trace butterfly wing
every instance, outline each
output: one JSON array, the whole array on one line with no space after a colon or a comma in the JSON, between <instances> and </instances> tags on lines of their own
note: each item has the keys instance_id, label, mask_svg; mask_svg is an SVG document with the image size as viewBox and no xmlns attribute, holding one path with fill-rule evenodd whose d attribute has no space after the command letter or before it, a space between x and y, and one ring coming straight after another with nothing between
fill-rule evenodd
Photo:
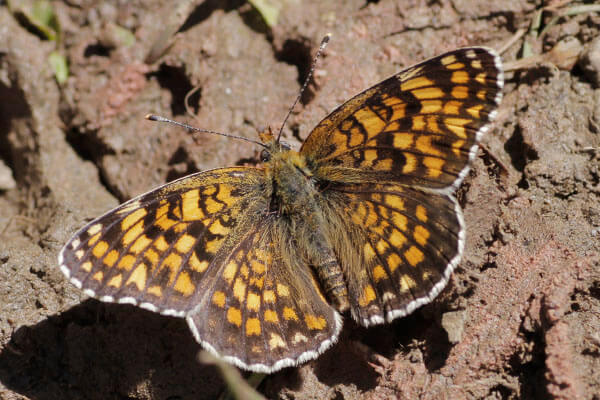
<instances>
[{"instance_id":1,"label":"butterfly wing","mask_svg":"<svg viewBox=\"0 0 600 400\"><path fill-rule=\"evenodd\" d=\"M244 368L259 372L269 372L316 357L335 342L342 325L341 318L326 302L308 268L300 263L292 242L281 239L292 235L275 215L267 212L270 193L263 169L237 167L202 172L167 184L122 205L93 221L76 233L63 248L59 256L60 268L73 284L89 295L104 301L132 304L167 315L185 317L195 338L207 349Z\"/></svg>"},{"instance_id":2,"label":"butterfly wing","mask_svg":"<svg viewBox=\"0 0 600 400\"><path fill-rule=\"evenodd\" d=\"M89 295L110 302L129 303L168 315L184 316L193 306L195 295L209 284L217 269L212 260L221 251L227 251L244 222L244 210L265 207L259 194L264 175L261 169L236 167L202 172L174 181L131 200L91 222L78 231L66 244L59 255L60 268L73 284Z\"/></svg>"},{"instance_id":3,"label":"butterfly wing","mask_svg":"<svg viewBox=\"0 0 600 400\"><path fill-rule=\"evenodd\" d=\"M500 59L492 50L474 47L461 49L430 59L407 69L356 96L338 108L315 128L300 150L314 170L314 177L322 189L321 206L327 216L333 247L345 277L353 317L364 326L380 323L408 314L418 307L431 301L445 286L463 251L465 232L461 211L453 194L468 171L469 163L476 153L479 141L494 116L501 97L503 78Z\"/></svg>"},{"instance_id":4,"label":"butterfly wing","mask_svg":"<svg viewBox=\"0 0 600 400\"><path fill-rule=\"evenodd\" d=\"M397 184L384 184L365 183L330 186L326 201L334 205L327 212L337 233L333 247L346 279L351 311L355 320L364 326L382 323L409 314L420 306L433 300L445 286L451 273L459 261L465 243L465 231L461 210L455 198L447 195L433 195L425 191Z\"/></svg>"},{"instance_id":5,"label":"butterfly wing","mask_svg":"<svg viewBox=\"0 0 600 400\"><path fill-rule=\"evenodd\" d=\"M491 49L472 47L458 50L427 60L389 78L351 99L318 124L303 144L301 151L314 167L316 177L327 181L354 182L391 180L399 183L437 189L457 187L466 175L469 161L474 157L480 138L487 129L487 124L493 117L500 101L503 82L500 58Z\"/></svg>"},{"instance_id":6,"label":"butterfly wing","mask_svg":"<svg viewBox=\"0 0 600 400\"><path fill-rule=\"evenodd\" d=\"M326 301L312 272L302 260L295 243L287 239L293 237L287 224L282 224L278 217L273 214L255 222L254 226L227 256L219 263L223 265L215 282L199 301L196 309L187 317L188 323L197 340L226 360L242 368L257 372L268 373L312 359L316 358L336 341L342 326L342 318Z\"/></svg>"}]
</instances>

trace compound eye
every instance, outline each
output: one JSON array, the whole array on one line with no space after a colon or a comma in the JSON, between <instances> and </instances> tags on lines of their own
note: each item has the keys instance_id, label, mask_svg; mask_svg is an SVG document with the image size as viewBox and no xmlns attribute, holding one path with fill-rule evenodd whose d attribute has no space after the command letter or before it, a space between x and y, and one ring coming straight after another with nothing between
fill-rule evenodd
<instances>
[{"instance_id":1,"label":"compound eye","mask_svg":"<svg viewBox=\"0 0 600 400\"><path fill-rule=\"evenodd\" d=\"M261 152L260 157L262 162L266 162L270 160L271 156L270 152L265 149L264 148Z\"/></svg>"}]
</instances>

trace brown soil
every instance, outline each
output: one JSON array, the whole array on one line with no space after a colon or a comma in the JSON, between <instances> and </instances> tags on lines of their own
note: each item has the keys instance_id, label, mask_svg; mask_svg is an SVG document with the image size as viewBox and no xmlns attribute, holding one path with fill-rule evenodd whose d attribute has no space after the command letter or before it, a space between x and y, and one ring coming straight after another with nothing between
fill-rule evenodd
<instances>
[{"instance_id":1,"label":"brown soil","mask_svg":"<svg viewBox=\"0 0 600 400\"><path fill-rule=\"evenodd\" d=\"M65 84L56 84L47 56L58 46L0 4L0 375L0 399L213 399L226 387L214 367L197 362L198 346L182 320L160 316L134 307L99 303L86 297L62 277L55 257L64 242L86 221L129 198L176 177L212 167L256 163L259 149L247 143L206 134L197 142L182 129L144 120L145 113L163 114L206 128L255 138L258 127L279 125L298 91L320 39L329 31L334 36L308 89L285 129L286 140L296 147L327 112L357 92L415 62L458 47L477 43L499 49L521 28L528 28L542 1L473 2L465 0L357 1L284 1L277 26L269 29L255 10L243 1L195 1L181 17L172 1L116 1L67 0L53 2L64 36L58 49L70 62L70 76ZM499 116L483 142L484 146L459 194L469 228L466 252L449 285L435 302L392 324L366 329L347 323L340 342L316 361L267 376L258 389L269 398L302 399L470 398L600 399L600 91L598 81L600 14L588 13L560 19L541 39L530 39L535 53L545 53L561 40L576 39L589 48L591 62L561 68L544 61L520 72L509 72ZM134 33L136 42L128 48L115 39L115 24ZM201 88L189 101L198 119L186 117L183 97L197 85ZM523 38L502 54L505 62L517 59ZM544 24L553 17L546 11Z\"/></svg>"}]
</instances>

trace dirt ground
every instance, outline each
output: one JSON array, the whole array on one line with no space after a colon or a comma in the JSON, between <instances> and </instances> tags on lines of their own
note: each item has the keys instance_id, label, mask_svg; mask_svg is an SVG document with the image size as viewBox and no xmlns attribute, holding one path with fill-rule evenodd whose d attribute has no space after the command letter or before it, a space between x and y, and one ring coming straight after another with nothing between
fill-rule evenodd
<instances>
[{"instance_id":1,"label":"dirt ground","mask_svg":"<svg viewBox=\"0 0 600 400\"><path fill-rule=\"evenodd\" d=\"M57 253L71 234L88 220L138 194L188 173L215 167L257 163L259 148L248 143L206 134L197 142L183 129L144 120L145 113L161 114L205 128L256 138L257 129L269 125L278 127L298 92L320 40L329 31L333 36L311 83L284 130L285 140L297 147L319 120L348 97L413 63L460 46L483 45L502 50L505 64L523 58L523 42L528 42L538 62L507 73L503 104L458 195L465 212L468 235L465 254L448 287L433 303L392 324L366 329L347 322L339 343L315 361L267 376L257 389L268 398L295 399L600 399L600 12L585 12L555 19L560 13L576 5L593 6L593 2L501 0L493 2L461 0L334 1L282 0L271 2L281 7L276 25L268 26L256 9L244 1L215 1L65 0L52 2L61 31L61 41L51 41L23 15L0 2L0 399L214 399L226 388L216 367L197 362L198 346L183 320L161 316L130 306L106 304L87 298L66 280L57 267ZM68 59L69 78L59 85L47 60L54 49ZM541 23L544 33L529 30L544 6ZM184 96L199 86L188 100L195 118L186 115ZM559 51L566 42L573 51L570 57Z\"/></svg>"}]
</instances>

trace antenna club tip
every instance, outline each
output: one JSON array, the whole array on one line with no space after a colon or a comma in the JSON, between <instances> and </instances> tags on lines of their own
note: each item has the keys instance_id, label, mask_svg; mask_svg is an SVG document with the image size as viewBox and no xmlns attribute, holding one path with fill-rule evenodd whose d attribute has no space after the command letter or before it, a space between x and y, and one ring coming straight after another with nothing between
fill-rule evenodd
<instances>
[{"instance_id":1,"label":"antenna club tip","mask_svg":"<svg viewBox=\"0 0 600 400\"><path fill-rule=\"evenodd\" d=\"M148 120L155 121L157 120L157 116L152 114L146 114L144 118Z\"/></svg>"},{"instance_id":2,"label":"antenna club tip","mask_svg":"<svg viewBox=\"0 0 600 400\"><path fill-rule=\"evenodd\" d=\"M327 44L330 40L332 36L332 33L328 32L330 33L326 33L321 42L322 46L323 45Z\"/></svg>"}]
</instances>

